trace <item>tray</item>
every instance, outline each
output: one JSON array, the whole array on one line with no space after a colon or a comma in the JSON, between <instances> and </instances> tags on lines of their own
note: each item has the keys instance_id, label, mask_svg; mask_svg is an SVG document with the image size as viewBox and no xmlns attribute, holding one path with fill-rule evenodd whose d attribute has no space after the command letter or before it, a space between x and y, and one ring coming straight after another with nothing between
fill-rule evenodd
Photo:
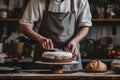
<instances>
[{"instance_id":1,"label":"tray","mask_svg":"<svg viewBox=\"0 0 120 80\"><path fill-rule=\"evenodd\" d=\"M18 70L22 68L18 67L11 67L1 66L0 69L0 73L7 73L16 72Z\"/></svg>"},{"instance_id":2,"label":"tray","mask_svg":"<svg viewBox=\"0 0 120 80\"><path fill-rule=\"evenodd\" d=\"M34 62L38 64L42 64L53 65L67 65L74 64L78 64L80 62L78 61L66 62L44 62L40 61L36 61Z\"/></svg>"}]
</instances>

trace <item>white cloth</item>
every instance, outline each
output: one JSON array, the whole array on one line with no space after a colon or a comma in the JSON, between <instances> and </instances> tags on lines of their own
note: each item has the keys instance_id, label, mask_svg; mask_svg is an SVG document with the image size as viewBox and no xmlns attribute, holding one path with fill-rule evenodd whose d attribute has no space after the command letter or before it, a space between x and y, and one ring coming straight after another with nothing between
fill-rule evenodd
<instances>
[{"instance_id":1,"label":"white cloth","mask_svg":"<svg viewBox=\"0 0 120 80\"><path fill-rule=\"evenodd\" d=\"M20 24L24 24L30 26L32 28L33 28L34 22L38 21L39 20L40 20L40 24L39 25L41 24L41 21L43 17L43 12L45 9L45 4L46 0L30 0L30 1L27 6L25 10L22 18L21 18L19 22ZM89 5L88 0L74 0L75 10L76 14L76 18L78 21L78 27L85 26L92 26L91 17L90 9ZM56 12L67 12L71 11L71 6L70 8L71 3L70 5L70 0L65 0L61 3L60 3L55 0L50 0L49 11Z\"/></svg>"}]
</instances>

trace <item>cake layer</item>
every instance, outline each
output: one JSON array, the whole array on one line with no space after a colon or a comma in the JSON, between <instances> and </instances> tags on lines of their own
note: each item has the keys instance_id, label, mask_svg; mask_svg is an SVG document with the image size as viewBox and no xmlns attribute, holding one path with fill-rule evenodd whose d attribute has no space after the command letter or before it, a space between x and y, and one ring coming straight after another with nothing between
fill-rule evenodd
<instances>
[{"instance_id":1,"label":"cake layer","mask_svg":"<svg viewBox=\"0 0 120 80\"><path fill-rule=\"evenodd\" d=\"M72 53L68 52L45 52L42 54L42 58L46 59L57 60L63 60L72 58Z\"/></svg>"},{"instance_id":2,"label":"cake layer","mask_svg":"<svg viewBox=\"0 0 120 80\"><path fill-rule=\"evenodd\" d=\"M42 58L42 61L45 62L71 62L72 60L72 58L64 59L50 59Z\"/></svg>"}]
</instances>

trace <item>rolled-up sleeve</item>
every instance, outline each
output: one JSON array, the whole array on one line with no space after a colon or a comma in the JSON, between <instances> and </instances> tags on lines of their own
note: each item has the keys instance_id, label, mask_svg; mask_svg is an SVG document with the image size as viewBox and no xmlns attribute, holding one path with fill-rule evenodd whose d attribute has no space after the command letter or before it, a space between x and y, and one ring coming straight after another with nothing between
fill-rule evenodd
<instances>
[{"instance_id":1,"label":"rolled-up sleeve","mask_svg":"<svg viewBox=\"0 0 120 80\"><path fill-rule=\"evenodd\" d=\"M39 13L37 0L30 0L30 1L27 6L24 12L22 17L19 21L20 24L22 24L30 26L32 28L33 28L34 22L37 21L38 21L39 17Z\"/></svg>"},{"instance_id":2,"label":"rolled-up sleeve","mask_svg":"<svg viewBox=\"0 0 120 80\"><path fill-rule=\"evenodd\" d=\"M79 28L85 26L91 27L92 26L91 17L92 19L91 15L90 8L88 0L83 0L82 4L81 5L79 10L80 10L79 16L78 19L78 26Z\"/></svg>"}]
</instances>

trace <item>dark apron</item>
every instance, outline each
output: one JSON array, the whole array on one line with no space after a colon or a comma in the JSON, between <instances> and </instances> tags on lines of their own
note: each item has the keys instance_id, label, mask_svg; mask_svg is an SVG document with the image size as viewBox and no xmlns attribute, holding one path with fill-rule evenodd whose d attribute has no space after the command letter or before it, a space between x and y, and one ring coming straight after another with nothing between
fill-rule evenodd
<instances>
[{"instance_id":1,"label":"dark apron","mask_svg":"<svg viewBox=\"0 0 120 80\"><path fill-rule=\"evenodd\" d=\"M44 13L42 22L40 27L39 34L40 34L45 37L48 38L50 38L56 46L56 44L60 45L58 44L63 44L63 45L56 47L55 46L55 51L64 51L64 48L62 47L65 47L69 41L73 38L77 31L75 30L77 30L75 26L76 26L76 20L74 8L74 2L75 1L71 0L71 11L66 13L60 13L52 12L48 11L49 5L49 0L46 0L46 9ZM64 69L67 70L78 70L82 69L81 58L80 52L76 57L73 58L73 60L81 62L79 64L71 65L64 65ZM42 49L39 45L40 44L37 44L35 50L34 60L40 60L41 58L42 53L47 50ZM43 69L44 68L46 67L43 65L39 65L39 67ZM79 49L79 44L78 46L78 51Z\"/></svg>"}]
</instances>

